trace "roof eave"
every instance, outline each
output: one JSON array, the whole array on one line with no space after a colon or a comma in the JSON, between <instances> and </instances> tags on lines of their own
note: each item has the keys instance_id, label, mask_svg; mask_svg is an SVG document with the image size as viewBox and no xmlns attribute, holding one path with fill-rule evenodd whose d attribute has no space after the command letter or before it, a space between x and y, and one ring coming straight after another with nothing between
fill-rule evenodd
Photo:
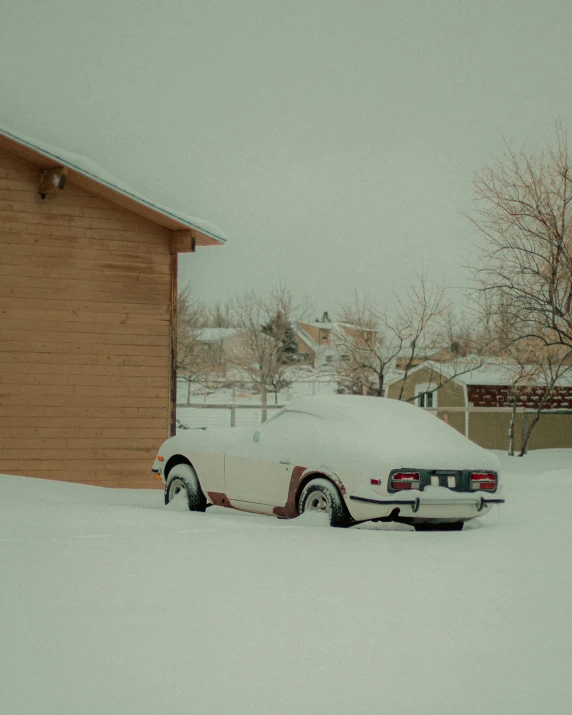
<instances>
[{"instance_id":1,"label":"roof eave","mask_svg":"<svg viewBox=\"0 0 572 715\"><path fill-rule=\"evenodd\" d=\"M190 231L197 245L221 245L225 243L225 239L194 223L129 191L93 174L70 161L13 134L0 127L0 146L43 169L49 169L61 166L67 167L69 180L79 186L113 202L118 205L173 231Z\"/></svg>"}]
</instances>

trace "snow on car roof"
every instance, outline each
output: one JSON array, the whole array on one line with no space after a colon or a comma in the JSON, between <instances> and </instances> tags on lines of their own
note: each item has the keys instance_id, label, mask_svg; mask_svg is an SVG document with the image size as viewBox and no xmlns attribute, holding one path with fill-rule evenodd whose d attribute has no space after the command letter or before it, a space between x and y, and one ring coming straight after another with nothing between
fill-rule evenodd
<instances>
[{"instance_id":1,"label":"snow on car roof","mask_svg":"<svg viewBox=\"0 0 572 715\"><path fill-rule=\"evenodd\" d=\"M470 441L459 432L434 415L415 405L394 399L365 396L341 395L321 395L296 399L289 403L280 414L291 413L305 413L321 418L322 429L317 425L312 427L311 439L316 447L316 460L320 459L319 447L333 435L346 446L359 444L364 451L382 448L386 456L392 455L400 466L424 464L445 464L449 460L452 469L470 469L477 465L492 467L496 460L493 455ZM271 420L280 420L279 414ZM308 428L304 425L305 435Z\"/></svg>"},{"instance_id":2,"label":"snow on car roof","mask_svg":"<svg viewBox=\"0 0 572 715\"><path fill-rule=\"evenodd\" d=\"M416 414L430 416L416 406L406 402L391 399L368 396L350 395L321 395L301 398L289 402L285 409L289 411L307 412L326 419L350 421L355 422L368 422L398 415L406 415L414 418Z\"/></svg>"}]
</instances>

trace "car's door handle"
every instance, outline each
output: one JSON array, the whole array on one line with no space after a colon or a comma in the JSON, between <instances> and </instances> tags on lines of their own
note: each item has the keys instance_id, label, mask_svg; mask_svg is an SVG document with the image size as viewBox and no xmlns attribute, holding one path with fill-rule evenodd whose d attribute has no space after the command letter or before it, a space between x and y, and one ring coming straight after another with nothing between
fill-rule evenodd
<instances>
[{"instance_id":1,"label":"car's door handle","mask_svg":"<svg viewBox=\"0 0 572 715\"><path fill-rule=\"evenodd\" d=\"M284 460L286 461L280 460L280 462L278 463L285 465L289 465L291 464L290 461Z\"/></svg>"}]
</instances>

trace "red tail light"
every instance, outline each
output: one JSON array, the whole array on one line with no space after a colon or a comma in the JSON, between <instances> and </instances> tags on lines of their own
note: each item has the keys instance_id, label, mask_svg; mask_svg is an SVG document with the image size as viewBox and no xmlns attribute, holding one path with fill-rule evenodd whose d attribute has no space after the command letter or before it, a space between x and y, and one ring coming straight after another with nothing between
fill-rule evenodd
<instances>
[{"instance_id":1,"label":"red tail light","mask_svg":"<svg viewBox=\"0 0 572 715\"><path fill-rule=\"evenodd\" d=\"M473 472L470 476L471 490L485 490L492 491L496 488L497 482L497 477L494 473L478 472Z\"/></svg>"},{"instance_id":2,"label":"red tail light","mask_svg":"<svg viewBox=\"0 0 572 715\"><path fill-rule=\"evenodd\" d=\"M396 490L417 489L419 486L419 481L420 477L419 473L411 472L397 472L392 475L390 481L390 485L392 489Z\"/></svg>"}]
</instances>

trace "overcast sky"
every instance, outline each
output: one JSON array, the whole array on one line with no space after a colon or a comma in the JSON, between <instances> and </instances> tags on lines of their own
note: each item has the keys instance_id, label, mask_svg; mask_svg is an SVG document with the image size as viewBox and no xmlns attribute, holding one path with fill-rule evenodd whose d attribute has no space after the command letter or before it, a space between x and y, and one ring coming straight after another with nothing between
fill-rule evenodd
<instances>
[{"instance_id":1,"label":"overcast sky","mask_svg":"<svg viewBox=\"0 0 572 715\"><path fill-rule=\"evenodd\" d=\"M476 237L463 213L471 209L473 173L501 151L503 137L532 148L552 142L555 117L572 133L572 7L569 0L471 0L395 1L181 0L174 2L110 0L0 0L0 125L88 157L149 198L219 225L229 240L224 247L203 248L181 259L181 282L190 282L198 298L210 302L250 287L265 289L282 280L297 294L313 296L317 314L350 298L355 288L367 290L381 305L390 304L393 290L406 292L415 271L424 267L436 278L459 286L467 279L461 268Z\"/></svg>"}]
</instances>

